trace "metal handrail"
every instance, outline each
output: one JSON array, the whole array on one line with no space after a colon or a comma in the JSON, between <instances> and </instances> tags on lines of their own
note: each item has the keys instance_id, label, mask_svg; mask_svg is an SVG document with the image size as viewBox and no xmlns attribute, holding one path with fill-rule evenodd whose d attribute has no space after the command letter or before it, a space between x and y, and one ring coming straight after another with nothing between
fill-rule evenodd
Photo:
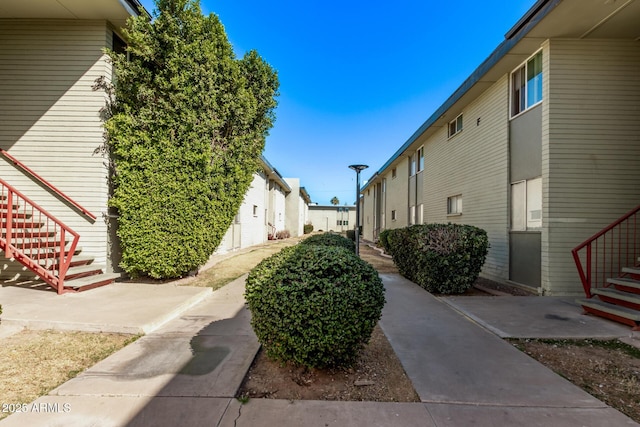
<instances>
[{"instance_id":1,"label":"metal handrail","mask_svg":"<svg viewBox=\"0 0 640 427\"><path fill-rule=\"evenodd\" d=\"M638 239L640 238L637 225L637 215L640 210L640 204L626 214L577 246L571 251L587 298L592 298L591 288L603 286L606 281L607 275L620 273L623 267L630 262L635 265L640 254ZM583 256L579 253L584 249L586 251ZM613 255L615 247L617 243L617 249ZM585 262L583 266L582 257Z\"/></svg>"},{"instance_id":2,"label":"metal handrail","mask_svg":"<svg viewBox=\"0 0 640 427\"><path fill-rule=\"evenodd\" d=\"M72 256L76 249L80 235L5 181L0 177L0 199L6 209L0 210L0 219L4 219L1 229L4 233L4 237L0 236L0 249L4 250L7 258L14 258L41 277L44 281L56 289L58 294L62 294L64 290L64 279L70 265ZM68 249L66 249L66 239L70 235L73 239ZM24 222L22 227L14 227L20 221ZM59 236L59 243L54 239ZM53 242L48 238L53 237Z\"/></svg>"},{"instance_id":3,"label":"metal handrail","mask_svg":"<svg viewBox=\"0 0 640 427\"><path fill-rule=\"evenodd\" d=\"M0 148L0 154L1 154L10 161L16 166L22 169L52 191L72 205L76 208L83 214L89 217L94 220L98 217L75 201L67 195L43 178L38 174L23 163L10 154L4 149Z\"/></svg>"}]
</instances>

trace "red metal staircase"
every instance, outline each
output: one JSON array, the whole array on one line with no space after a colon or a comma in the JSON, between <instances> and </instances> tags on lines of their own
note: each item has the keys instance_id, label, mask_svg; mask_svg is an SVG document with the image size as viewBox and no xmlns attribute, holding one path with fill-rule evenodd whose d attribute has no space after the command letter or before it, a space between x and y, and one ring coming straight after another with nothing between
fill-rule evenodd
<instances>
[{"instance_id":1,"label":"red metal staircase","mask_svg":"<svg viewBox=\"0 0 640 427\"><path fill-rule=\"evenodd\" d=\"M78 246L80 235L0 178L0 249L4 251L6 257L15 259L56 290L58 294L82 291L111 283L120 275L114 274L105 274L102 266L93 264L93 258L79 255L81 250Z\"/></svg>"},{"instance_id":2,"label":"red metal staircase","mask_svg":"<svg viewBox=\"0 0 640 427\"><path fill-rule=\"evenodd\" d=\"M640 330L640 231L638 227L640 205L572 250L572 254L580 276L587 299L578 300L586 312L632 326L634 330Z\"/></svg>"}]
</instances>

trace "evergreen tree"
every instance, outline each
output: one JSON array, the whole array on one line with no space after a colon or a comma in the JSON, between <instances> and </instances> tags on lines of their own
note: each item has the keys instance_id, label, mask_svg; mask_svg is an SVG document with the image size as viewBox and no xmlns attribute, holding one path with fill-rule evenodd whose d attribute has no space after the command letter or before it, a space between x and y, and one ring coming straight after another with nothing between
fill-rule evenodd
<instances>
[{"instance_id":1,"label":"evergreen tree","mask_svg":"<svg viewBox=\"0 0 640 427\"><path fill-rule=\"evenodd\" d=\"M197 0L156 0L155 20L143 15L130 19L125 33L128 55L109 52L115 71L113 99L110 106L110 116L106 122L106 145L111 157L113 169L111 206L117 208L119 216L117 233L121 240L122 254L121 266L132 276L146 275L156 278L179 277L205 263L219 244L237 211L250 184L269 130L273 124L279 84L276 72L253 50L240 59L236 58L222 24L216 15L203 16Z\"/></svg>"}]
</instances>

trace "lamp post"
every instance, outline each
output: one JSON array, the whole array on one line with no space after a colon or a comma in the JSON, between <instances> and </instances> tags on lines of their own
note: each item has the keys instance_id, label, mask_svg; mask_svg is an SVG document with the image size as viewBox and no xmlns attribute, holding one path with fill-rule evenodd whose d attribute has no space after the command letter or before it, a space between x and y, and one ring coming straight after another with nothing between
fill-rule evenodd
<instances>
[{"instance_id":1,"label":"lamp post","mask_svg":"<svg viewBox=\"0 0 640 427\"><path fill-rule=\"evenodd\" d=\"M360 212L360 172L368 167L368 165L357 164L351 165L348 167L356 171L356 213L355 236L355 243L356 255L359 255L359 234Z\"/></svg>"}]
</instances>

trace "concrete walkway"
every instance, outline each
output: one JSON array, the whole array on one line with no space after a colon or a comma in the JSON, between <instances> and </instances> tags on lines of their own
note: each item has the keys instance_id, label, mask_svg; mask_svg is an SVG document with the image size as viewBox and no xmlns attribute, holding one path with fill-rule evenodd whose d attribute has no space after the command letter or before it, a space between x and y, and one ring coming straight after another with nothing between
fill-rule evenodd
<instances>
[{"instance_id":1,"label":"concrete walkway","mask_svg":"<svg viewBox=\"0 0 640 427\"><path fill-rule=\"evenodd\" d=\"M638 426L635 422L579 389L522 353L474 320L495 301L490 297L475 302L478 306L465 313L461 298L435 298L399 275L381 275L388 293L381 325L421 398L421 403L335 402L253 399L243 405L233 398L259 347L249 324L250 316L243 301L244 278L239 279L210 295L180 315L26 407L27 413L17 413L0 422L0 426L239 426L423 426L428 427L471 426ZM539 321L538 329L545 334L566 323L553 316L539 316L549 310L543 306L529 310ZM595 318L597 332L609 336L628 336L630 330ZM509 324L500 324L500 314L492 328L504 331ZM495 310L507 310L508 305L498 301ZM535 305L541 298L521 297Z\"/></svg>"}]
</instances>

